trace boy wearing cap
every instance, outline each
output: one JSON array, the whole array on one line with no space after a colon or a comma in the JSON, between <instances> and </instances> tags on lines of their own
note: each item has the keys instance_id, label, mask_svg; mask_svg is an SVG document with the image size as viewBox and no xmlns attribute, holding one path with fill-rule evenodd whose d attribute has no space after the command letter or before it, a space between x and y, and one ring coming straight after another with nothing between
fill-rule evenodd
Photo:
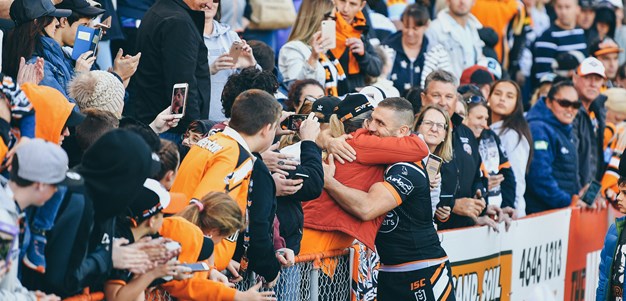
<instances>
[{"instance_id":1,"label":"boy wearing cap","mask_svg":"<svg viewBox=\"0 0 626 301\"><path fill-rule=\"evenodd\" d=\"M18 145L13 159L10 174L10 180L1 179L2 190L0 194L4 200L0 201L0 210L9 214L16 225L24 216L23 211L32 206L39 207L45 204L57 190L57 185L67 185L74 186L82 184L82 179L80 175L68 171L68 158L64 151L58 145L37 138L25 141ZM32 292L26 293L17 278L19 252L14 252L11 259L13 263L10 268L9 274L4 277L0 283L0 297L13 297L20 300L61 300L55 296ZM20 223L24 228L24 243L29 243L29 233L27 223ZM22 294L11 295L11 291L16 292L21 290ZM19 249L16 244L14 250ZM13 197L13 202L9 199Z\"/></svg>"},{"instance_id":2,"label":"boy wearing cap","mask_svg":"<svg viewBox=\"0 0 626 301\"><path fill-rule=\"evenodd\" d=\"M263 161L259 162L252 153L260 153L268 149L273 141L281 112L281 107L268 92L252 89L242 93L236 98L231 111L231 119L224 131L203 139L191 148L180 166L178 174L171 189L172 192L185 194L188 199L200 199L212 191L226 192L237 202L241 210L245 214L251 189L252 173L255 165L264 165ZM273 204L252 201L249 212L250 222L250 247L256 251L246 253L249 260L249 269L255 271L269 282L277 281L279 273L280 266L273 248L271 237L271 224L264 223L269 217L273 219L276 205L275 198ZM216 246L215 255L215 264L218 270L226 269L234 255L238 240L243 241L243 235L236 233ZM260 189L275 189L272 177L267 173L272 186L255 185ZM273 197L276 191L264 191ZM260 193L258 189L255 193Z\"/></svg>"},{"instance_id":3,"label":"boy wearing cap","mask_svg":"<svg viewBox=\"0 0 626 301\"><path fill-rule=\"evenodd\" d=\"M604 65L597 59L593 57L589 57L584 60L577 69L572 80L578 95L579 99L583 104L580 108L573 125L575 134L578 138L579 180L583 186L594 180L600 181L604 172L605 166L603 154L603 146L606 112L604 105L607 96L600 94L603 84L606 78Z\"/></svg>"},{"instance_id":4,"label":"boy wearing cap","mask_svg":"<svg viewBox=\"0 0 626 301\"><path fill-rule=\"evenodd\" d=\"M28 83L21 86L22 90L32 105L36 112L34 118L34 128L23 124L21 127L21 135L25 137L40 138L53 143L61 145L63 141L70 133L68 128L79 125L84 119L84 115L74 110L75 104L68 102L62 93L51 87L43 86ZM29 244L30 248L23 250L24 264L31 269L44 273L46 266L44 251L46 240L45 235L52 227L60 205L65 193L66 188L61 186L50 201L46 203L43 207L29 213L29 215L34 214L31 230L33 234L32 237L32 244Z\"/></svg>"},{"instance_id":5,"label":"boy wearing cap","mask_svg":"<svg viewBox=\"0 0 626 301\"><path fill-rule=\"evenodd\" d=\"M604 89L609 88L615 87L614 81L616 80L618 68L619 68L619 54L623 51L614 40L609 37L604 38L606 39L596 41L590 46L589 51L590 55L596 58L601 61L605 68L605 74L607 79L605 84Z\"/></svg>"},{"instance_id":6,"label":"boy wearing cap","mask_svg":"<svg viewBox=\"0 0 626 301\"><path fill-rule=\"evenodd\" d=\"M138 196L129 207L129 214L126 215L126 219L118 219L116 225L116 236L127 239L129 243L133 243L145 237L158 234L163 224L164 217L162 211L170 204L170 195L158 181L147 178ZM104 288L105 298L110 301L121 300L134 300L141 296L153 281L166 276L176 276L177 281L190 277L180 273L185 272L191 272L191 269L180 266L176 260L169 260L180 250L168 250L161 262L157 262L154 268L141 275L135 275L127 270L121 270L115 269L105 284Z\"/></svg>"}]
</instances>

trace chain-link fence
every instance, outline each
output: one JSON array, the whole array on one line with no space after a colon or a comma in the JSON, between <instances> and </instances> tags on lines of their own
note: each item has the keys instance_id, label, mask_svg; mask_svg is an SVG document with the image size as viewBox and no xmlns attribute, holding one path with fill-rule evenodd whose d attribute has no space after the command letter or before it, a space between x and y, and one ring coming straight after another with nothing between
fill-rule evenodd
<instances>
[{"instance_id":1,"label":"chain-link fence","mask_svg":"<svg viewBox=\"0 0 626 301\"><path fill-rule=\"evenodd\" d=\"M350 301L354 248L342 250L297 256L295 265L291 267L282 269L280 277L274 289L262 288L262 291L274 290L279 301ZM243 280L236 284L237 291L245 291L262 279L253 273L248 273ZM175 299L162 289L158 288L147 294L146 301L174 301Z\"/></svg>"}]
</instances>

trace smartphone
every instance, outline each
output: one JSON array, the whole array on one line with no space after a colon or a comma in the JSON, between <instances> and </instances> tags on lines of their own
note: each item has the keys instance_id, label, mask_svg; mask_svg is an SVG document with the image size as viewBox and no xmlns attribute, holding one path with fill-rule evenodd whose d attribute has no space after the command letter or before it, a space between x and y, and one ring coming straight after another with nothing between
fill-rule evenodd
<instances>
[{"instance_id":1,"label":"smartphone","mask_svg":"<svg viewBox=\"0 0 626 301\"><path fill-rule=\"evenodd\" d=\"M191 268L191 272L203 272L211 270L207 263L203 262L196 262L198 263L184 264L180 264L183 266Z\"/></svg>"},{"instance_id":2,"label":"smartphone","mask_svg":"<svg viewBox=\"0 0 626 301\"><path fill-rule=\"evenodd\" d=\"M281 128L285 130L299 131L302 122L307 119L308 115L306 114L293 114L295 115L291 115L281 124Z\"/></svg>"},{"instance_id":3,"label":"smartphone","mask_svg":"<svg viewBox=\"0 0 626 301\"><path fill-rule=\"evenodd\" d=\"M176 118L182 118L185 113L186 104L188 92L188 83L178 83L173 86L172 98L171 105L171 114Z\"/></svg>"},{"instance_id":4,"label":"smartphone","mask_svg":"<svg viewBox=\"0 0 626 301\"><path fill-rule=\"evenodd\" d=\"M581 199L583 201L590 206L593 205L594 201L600 192L601 186L601 184L595 180L590 182L588 187Z\"/></svg>"},{"instance_id":5,"label":"smartphone","mask_svg":"<svg viewBox=\"0 0 626 301\"><path fill-rule=\"evenodd\" d=\"M13 249L15 245L15 240L19 232L19 228L16 225L9 223L0 222L0 260L5 260L5 265L8 265L11 261L11 257L14 253L13 254Z\"/></svg>"},{"instance_id":6,"label":"smartphone","mask_svg":"<svg viewBox=\"0 0 626 301\"><path fill-rule=\"evenodd\" d=\"M229 55L230 56L233 58L233 64L236 64L243 51L243 43L240 41L234 41L230 48Z\"/></svg>"},{"instance_id":7,"label":"smartphone","mask_svg":"<svg viewBox=\"0 0 626 301\"><path fill-rule=\"evenodd\" d=\"M335 49L336 47L336 22L333 20L323 20L321 23L321 35L323 39L329 39L331 43L331 44L328 45L328 49Z\"/></svg>"},{"instance_id":8,"label":"smartphone","mask_svg":"<svg viewBox=\"0 0 626 301\"><path fill-rule=\"evenodd\" d=\"M430 180L434 179L439 172L443 161L442 158L439 157L433 154L430 154L426 165L426 170Z\"/></svg>"},{"instance_id":9,"label":"smartphone","mask_svg":"<svg viewBox=\"0 0 626 301\"><path fill-rule=\"evenodd\" d=\"M295 179L300 179L305 180L309 178L309 175L301 173L295 173L292 178Z\"/></svg>"}]
</instances>

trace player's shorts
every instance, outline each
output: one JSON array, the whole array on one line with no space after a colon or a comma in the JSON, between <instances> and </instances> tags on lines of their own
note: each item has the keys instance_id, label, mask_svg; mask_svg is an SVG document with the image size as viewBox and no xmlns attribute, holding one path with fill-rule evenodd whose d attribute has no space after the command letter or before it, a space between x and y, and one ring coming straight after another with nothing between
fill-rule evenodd
<instances>
[{"instance_id":1,"label":"player's shorts","mask_svg":"<svg viewBox=\"0 0 626 301\"><path fill-rule=\"evenodd\" d=\"M379 271L378 278L377 301L394 301L401 300L408 301L412 300L421 301L454 301L455 297L451 269L448 260L443 263L419 270L404 272L389 272Z\"/></svg>"}]
</instances>

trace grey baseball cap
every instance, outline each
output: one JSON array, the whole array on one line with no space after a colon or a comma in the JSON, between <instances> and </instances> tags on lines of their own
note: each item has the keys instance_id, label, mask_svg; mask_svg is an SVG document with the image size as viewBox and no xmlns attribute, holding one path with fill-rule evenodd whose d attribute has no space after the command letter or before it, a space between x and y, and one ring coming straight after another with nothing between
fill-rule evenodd
<instances>
[{"instance_id":1,"label":"grey baseball cap","mask_svg":"<svg viewBox=\"0 0 626 301\"><path fill-rule=\"evenodd\" d=\"M19 160L19 170L16 172L19 177L32 182L38 182L48 184L72 186L83 184L83 178L77 173L69 170L68 166L69 160L67 154L59 145L37 138L30 139L17 146L15 154Z\"/></svg>"}]
</instances>

